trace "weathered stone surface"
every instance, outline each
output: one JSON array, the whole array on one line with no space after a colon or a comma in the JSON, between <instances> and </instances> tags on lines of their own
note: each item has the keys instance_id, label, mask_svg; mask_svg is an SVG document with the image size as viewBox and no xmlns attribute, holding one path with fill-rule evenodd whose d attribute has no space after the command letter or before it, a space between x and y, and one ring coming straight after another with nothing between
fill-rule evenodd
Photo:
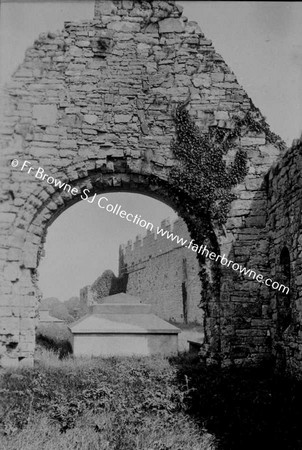
<instances>
[{"instance_id":1,"label":"weathered stone surface","mask_svg":"<svg viewBox=\"0 0 302 450\"><path fill-rule=\"evenodd\" d=\"M199 75L194 77L192 81L194 86L198 88L202 86L205 87L210 87L211 83L211 80L209 74L199 74Z\"/></svg>"},{"instance_id":2,"label":"weathered stone surface","mask_svg":"<svg viewBox=\"0 0 302 450\"><path fill-rule=\"evenodd\" d=\"M89 114L85 115L84 116L84 121L89 124L92 125L97 123L98 119L99 118L95 115Z\"/></svg>"},{"instance_id":3,"label":"weathered stone surface","mask_svg":"<svg viewBox=\"0 0 302 450\"><path fill-rule=\"evenodd\" d=\"M184 246L181 250L176 243L159 236L155 237L155 233L149 230L145 236L137 236L135 242L122 245L120 251L120 259L123 263L120 267L120 275L125 272L123 266L128 267L128 276L127 293L143 298L144 302L152 304L152 311L160 317L178 322L190 321L203 324L203 311L199 308L201 285L200 279L194 275L199 271L199 265L195 253L188 251ZM163 221L163 230L173 231L173 233L185 239L189 242L191 238L186 225L182 219L178 219L171 226L168 220ZM187 305L186 316L185 318L181 282L186 282L187 295L190 301ZM180 279L178 274L183 273L184 258L186 267L184 278ZM161 302L157 301L160 296Z\"/></svg>"},{"instance_id":4,"label":"weathered stone surface","mask_svg":"<svg viewBox=\"0 0 302 450\"><path fill-rule=\"evenodd\" d=\"M120 32L137 32L140 30L140 26L139 23L133 22L119 21L121 22L115 22L109 23L107 28L110 30L112 30Z\"/></svg>"},{"instance_id":5,"label":"weathered stone surface","mask_svg":"<svg viewBox=\"0 0 302 450\"><path fill-rule=\"evenodd\" d=\"M10 281L14 281L13 282L19 279L20 275L20 269L18 264L16 263L11 263L5 267L4 272L5 278Z\"/></svg>"},{"instance_id":6,"label":"weathered stone surface","mask_svg":"<svg viewBox=\"0 0 302 450\"><path fill-rule=\"evenodd\" d=\"M57 117L57 109L55 105L34 105L33 108L33 118L37 120L37 124L40 125L53 125L56 123Z\"/></svg>"},{"instance_id":7,"label":"weathered stone surface","mask_svg":"<svg viewBox=\"0 0 302 450\"><path fill-rule=\"evenodd\" d=\"M150 33L157 34L158 32L158 24L152 23L153 24L149 24L146 28L145 31L146 33Z\"/></svg>"},{"instance_id":8,"label":"weathered stone surface","mask_svg":"<svg viewBox=\"0 0 302 450\"><path fill-rule=\"evenodd\" d=\"M86 40L78 40L80 41L75 41L75 45L81 48L86 47L90 47L91 43L90 45L90 41Z\"/></svg>"},{"instance_id":9,"label":"weathered stone surface","mask_svg":"<svg viewBox=\"0 0 302 450\"><path fill-rule=\"evenodd\" d=\"M115 117L115 122L118 123L129 123L131 121L131 117L133 116L126 114L117 114Z\"/></svg>"},{"instance_id":10,"label":"weathered stone surface","mask_svg":"<svg viewBox=\"0 0 302 450\"><path fill-rule=\"evenodd\" d=\"M302 347L298 331L302 322L302 314L299 303L295 302L295 298L299 298L302 284L301 245L302 240L301 235L301 157L302 141L298 140L284 156L270 171L266 179L266 186L268 194L268 214L267 227L270 237L268 255L273 279L284 286L289 287L289 293L273 289L270 293L270 303L273 320L271 332L274 337L274 348L277 353L278 358L284 358L279 362L285 365L288 372L301 377L301 371ZM295 354L290 350L293 343L296 347ZM270 153L275 151L266 146ZM282 357L282 353L287 356Z\"/></svg>"},{"instance_id":11,"label":"weathered stone surface","mask_svg":"<svg viewBox=\"0 0 302 450\"><path fill-rule=\"evenodd\" d=\"M109 15L116 12L116 8L114 4L111 0L108 0L104 1L96 2L95 9L95 14L102 15Z\"/></svg>"},{"instance_id":12,"label":"weathered stone surface","mask_svg":"<svg viewBox=\"0 0 302 450\"><path fill-rule=\"evenodd\" d=\"M67 148L68 149L72 148L75 149L77 148L77 141L75 140L70 139L68 140L62 140L60 143L60 148L65 149Z\"/></svg>"},{"instance_id":13,"label":"weathered stone surface","mask_svg":"<svg viewBox=\"0 0 302 450\"><path fill-rule=\"evenodd\" d=\"M182 24L178 19L168 18L159 22L159 33L180 33L184 31L184 28Z\"/></svg>"}]
</instances>

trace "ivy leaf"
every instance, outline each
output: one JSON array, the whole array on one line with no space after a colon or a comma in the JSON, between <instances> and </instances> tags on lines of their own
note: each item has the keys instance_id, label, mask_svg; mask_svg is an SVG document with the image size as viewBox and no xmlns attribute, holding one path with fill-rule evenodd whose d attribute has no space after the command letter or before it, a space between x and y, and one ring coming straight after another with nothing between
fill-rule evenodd
<instances>
[{"instance_id":1,"label":"ivy leaf","mask_svg":"<svg viewBox=\"0 0 302 450\"><path fill-rule=\"evenodd\" d=\"M174 117L176 128L176 138L171 141L171 150L179 162L170 172L170 182L174 191L184 194L194 201L197 214L209 214L211 219L221 224L226 221L231 201L236 197L231 193L232 188L243 180L247 173L247 155L240 147L237 151L233 162L228 168L223 157L229 149L235 146L234 140L241 135L242 128L249 126L250 117L246 116L242 119L235 117L233 130L216 127L210 127L209 132L203 135L192 120L188 112L182 105L178 105ZM258 129L260 125L254 124L254 129Z\"/></svg>"}]
</instances>

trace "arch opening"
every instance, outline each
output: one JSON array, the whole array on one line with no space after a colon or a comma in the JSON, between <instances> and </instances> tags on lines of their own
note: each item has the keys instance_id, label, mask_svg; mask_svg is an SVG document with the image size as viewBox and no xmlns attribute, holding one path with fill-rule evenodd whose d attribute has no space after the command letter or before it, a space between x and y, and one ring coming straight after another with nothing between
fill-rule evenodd
<instances>
[{"instance_id":1,"label":"arch opening","mask_svg":"<svg viewBox=\"0 0 302 450\"><path fill-rule=\"evenodd\" d=\"M44 224L44 229L37 256L37 265L32 270L32 277L39 299L43 298L39 286L39 277L38 268L44 245L47 240L47 230L71 207L77 203L84 204L90 210L101 214L104 210L105 204L114 205L123 203L117 199L113 201L112 196L126 195L129 193L154 199L169 206L173 205L175 217L178 213L176 228L166 223L156 227L152 216L147 222L154 226L153 231L136 223L137 233L142 232L145 236L138 238L125 249L115 254L119 261L118 273L111 275L115 287L111 284L107 293L114 294L119 290L141 297L143 302L155 304L154 312L164 319L176 323L195 323L205 332L206 319L205 310L205 303L209 301L209 292L214 283L212 279L216 277L212 272L213 267L205 263L204 258L198 258L192 250L180 245L166 248L167 252L158 249L163 255L150 254L148 246L154 250L154 243L157 228L171 231L189 242L194 239L189 230L191 222L187 223L184 205L177 206L177 200L170 196L167 187L163 188L162 183L146 185L146 179L140 175L140 180L127 185L118 184L114 186L112 182L113 178L118 179L117 175L102 176L103 183L92 184L90 179L89 192L90 196L84 200L80 195L76 198L70 198L63 204L58 203L58 207L51 215L47 212L48 206L59 198L56 192L49 196L43 209L38 212L32 222L32 226L36 226L38 220ZM79 304L92 300L98 302L97 295L93 297L90 285L85 285L81 291ZM167 292L171 287L171 283L175 283L174 288L179 298L167 299L165 292L160 295L160 289ZM154 277L154 270L163 275L155 290L150 272ZM86 180L78 180L73 186L80 186L83 193L83 185L87 186ZM76 319L80 309L81 313L86 312L84 308L77 306L73 318ZM166 246L172 243L166 238L160 237ZM101 204L101 209L98 203L100 198L109 199ZM168 269L168 276L162 271L165 263ZM112 216L112 210L108 210L107 216ZM172 256L178 251L177 259ZM208 247L211 240L207 237ZM94 287L98 285L96 277ZM98 273L100 279L103 274ZM120 223L124 221L119 217ZM196 237L194 243L198 243Z\"/></svg>"}]
</instances>

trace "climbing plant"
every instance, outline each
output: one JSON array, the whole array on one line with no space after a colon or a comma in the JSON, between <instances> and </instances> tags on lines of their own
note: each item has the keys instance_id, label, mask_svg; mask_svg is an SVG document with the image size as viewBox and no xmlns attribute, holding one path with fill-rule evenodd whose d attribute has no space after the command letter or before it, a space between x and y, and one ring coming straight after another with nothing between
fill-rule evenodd
<instances>
[{"instance_id":1,"label":"climbing plant","mask_svg":"<svg viewBox=\"0 0 302 450\"><path fill-rule=\"evenodd\" d=\"M216 126L210 128L208 133L203 134L194 123L185 107L187 105L183 104L177 107L174 116L176 127L176 137L171 144L171 148L179 164L170 171L170 182L174 190L189 197L192 201L196 215L205 215L219 224L223 224L226 220L230 204L235 197L231 189L243 180L247 173L247 154L235 142L235 138L239 136L242 126L242 119L236 118L232 129L220 128ZM227 166L224 156L230 148L237 145L237 150L233 162Z\"/></svg>"},{"instance_id":2,"label":"climbing plant","mask_svg":"<svg viewBox=\"0 0 302 450\"><path fill-rule=\"evenodd\" d=\"M287 149L285 142L278 135L271 131L269 126L265 118L261 115L259 110L253 106L253 111L248 111L242 119L236 119L236 124L240 129L245 128L245 129L259 134L261 133L265 134L267 142L275 145L279 148L281 152Z\"/></svg>"}]
</instances>

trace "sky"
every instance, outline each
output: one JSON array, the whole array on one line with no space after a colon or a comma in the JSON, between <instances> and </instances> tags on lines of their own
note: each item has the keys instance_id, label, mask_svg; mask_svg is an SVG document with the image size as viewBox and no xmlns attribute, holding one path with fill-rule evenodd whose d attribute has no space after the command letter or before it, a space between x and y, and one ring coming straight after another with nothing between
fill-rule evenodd
<instances>
[{"instance_id":1,"label":"sky","mask_svg":"<svg viewBox=\"0 0 302 450\"><path fill-rule=\"evenodd\" d=\"M302 15L302 2L245 2L181 1L177 3L184 6L184 15L198 23L208 39L212 40L215 48L236 75L239 82L263 113L272 129L290 145L294 139L301 135L302 127L302 35L301 31ZM78 294L81 287L92 283L105 269L112 268L117 274L118 249L119 243L125 243L129 239L144 231L138 226L101 211L96 205L82 201L68 209L49 227L45 247L46 254L39 267L39 285L45 297L54 296L62 300ZM94 2L90 0L74 1L21 1L0 0L0 87L6 82L23 59L25 50L31 45L41 32L61 30L64 21L87 19L93 18ZM158 201L142 195L119 193L111 194L106 196L114 203L119 203L128 212L137 212L156 226L165 217L175 218L176 214L171 208Z\"/></svg>"}]
</instances>

